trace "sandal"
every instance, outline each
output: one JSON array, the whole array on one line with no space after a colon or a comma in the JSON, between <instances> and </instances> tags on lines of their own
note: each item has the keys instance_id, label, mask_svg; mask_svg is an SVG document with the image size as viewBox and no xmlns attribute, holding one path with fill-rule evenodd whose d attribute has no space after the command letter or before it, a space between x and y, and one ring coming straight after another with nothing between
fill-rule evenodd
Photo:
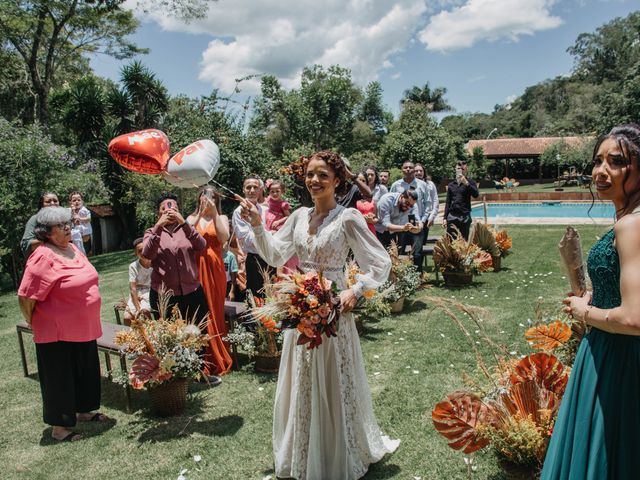
<instances>
[{"instance_id":1,"label":"sandal","mask_svg":"<svg viewBox=\"0 0 640 480\"><path fill-rule=\"evenodd\" d=\"M61 439L58 439L54 437L51 437L55 440L62 443L63 442L69 442L69 443L81 440L84 438L84 435L80 433L72 431L71 431Z\"/></svg>"},{"instance_id":2,"label":"sandal","mask_svg":"<svg viewBox=\"0 0 640 480\"><path fill-rule=\"evenodd\" d=\"M83 419L78 419L79 421L84 422L105 422L109 420L108 416L100 412L95 412L91 417Z\"/></svg>"}]
</instances>

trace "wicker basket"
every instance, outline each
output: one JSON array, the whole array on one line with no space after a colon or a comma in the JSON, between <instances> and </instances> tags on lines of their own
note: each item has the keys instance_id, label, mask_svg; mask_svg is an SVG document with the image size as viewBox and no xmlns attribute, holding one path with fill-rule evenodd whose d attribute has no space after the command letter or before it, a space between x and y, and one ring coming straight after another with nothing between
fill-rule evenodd
<instances>
[{"instance_id":1,"label":"wicker basket","mask_svg":"<svg viewBox=\"0 0 640 480\"><path fill-rule=\"evenodd\" d=\"M501 267L501 256L492 256L492 263L493 271L496 272L500 271Z\"/></svg>"},{"instance_id":2,"label":"wicker basket","mask_svg":"<svg viewBox=\"0 0 640 480\"><path fill-rule=\"evenodd\" d=\"M255 361L254 368L256 372L265 373L277 373L279 370L280 359L281 355L279 351L274 354L266 353L258 353L255 357Z\"/></svg>"},{"instance_id":3,"label":"wicker basket","mask_svg":"<svg viewBox=\"0 0 640 480\"><path fill-rule=\"evenodd\" d=\"M457 272L446 272L442 272L444 280L446 286L451 286L453 287L469 285L472 283L473 277L473 273Z\"/></svg>"},{"instance_id":4,"label":"wicker basket","mask_svg":"<svg viewBox=\"0 0 640 480\"><path fill-rule=\"evenodd\" d=\"M151 408L154 413L159 416L165 417L177 415L184 411L186 404L188 385L187 379L180 378L152 387L148 388Z\"/></svg>"},{"instance_id":5,"label":"wicker basket","mask_svg":"<svg viewBox=\"0 0 640 480\"><path fill-rule=\"evenodd\" d=\"M399 313L403 311L404 305L405 297L401 297L396 301L392 303L391 302L390 308L392 313Z\"/></svg>"}]
</instances>

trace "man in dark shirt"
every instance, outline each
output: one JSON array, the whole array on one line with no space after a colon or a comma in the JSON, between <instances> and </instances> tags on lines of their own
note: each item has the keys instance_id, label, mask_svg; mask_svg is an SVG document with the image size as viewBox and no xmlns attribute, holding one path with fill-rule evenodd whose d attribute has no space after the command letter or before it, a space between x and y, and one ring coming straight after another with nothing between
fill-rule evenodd
<instances>
[{"instance_id":1,"label":"man in dark shirt","mask_svg":"<svg viewBox=\"0 0 640 480\"><path fill-rule=\"evenodd\" d=\"M471 179L467 177L467 166L466 162L458 162L456 169L456 180L450 182L447 188L447 193L443 221L443 226L449 234L456 238L457 233L454 227L456 227L467 241L471 224L471 197L475 198L479 198L479 191L475 182Z\"/></svg>"}]
</instances>

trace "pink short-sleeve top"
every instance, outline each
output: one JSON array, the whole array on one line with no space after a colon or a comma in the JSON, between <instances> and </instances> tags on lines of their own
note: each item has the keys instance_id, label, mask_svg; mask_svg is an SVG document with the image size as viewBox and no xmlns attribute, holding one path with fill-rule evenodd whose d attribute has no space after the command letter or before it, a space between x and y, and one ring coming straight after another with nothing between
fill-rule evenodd
<instances>
[{"instance_id":1,"label":"pink short-sleeve top","mask_svg":"<svg viewBox=\"0 0 640 480\"><path fill-rule=\"evenodd\" d=\"M18 294L37 301L32 314L32 326L35 343L48 343L60 341L77 342L86 342L98 339L102 334L100 315L101 300L98 284L98 273L86 257L72 244L76 254L74 259L68 259L60 256L45 244L37 248L28 259Z\"/></svg>"}]
</instances>

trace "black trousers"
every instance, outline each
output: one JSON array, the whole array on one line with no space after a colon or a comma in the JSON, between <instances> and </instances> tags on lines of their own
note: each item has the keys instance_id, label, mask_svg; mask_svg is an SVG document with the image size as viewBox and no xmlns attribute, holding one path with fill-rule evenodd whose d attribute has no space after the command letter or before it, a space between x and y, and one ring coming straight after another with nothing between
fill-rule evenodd
<instances>
[{"instance_id":1,"label":"black trousers","mask_svg":"<svg viewBox=\"0 0 640 480\"><path fill-rule=\"evenodd\" d=\"M72 427L76 425L76 413L86 413L99 409L101 393L100 367L96 340L88 342L66 342L62 341L47 343L36 343L36 349L38 372L43 402L43 419L45 423L55 426Z\"/></svg>"},{"instance_id":2,"label":"black trousers","mask_svg":"<svg viewBox=\"0 0 640 480\"><path fill-rule=\"evenodd\" d=\"M188 294L180 296L170 296L168 303L168 309L165 315L169 316L173 307L177 305L182 317L187 320L190 320L193 324L193 318L195 314L196 323L201 323L209 313L209 309L205 294L201 286L196 290ZM157 291L150 289L150 296L149 294L150 305L154 319L159 319L159 296ZM206 329L206 325L202 328Z\"/></svg>"},{"instance_id":3,"label":"black trousers","mask_svg":"<svg viewBox=\"0 0 640 480\"><path fill-rule=\"evenodd\" d=\"M471 217L463 220L447 220L447 233L453 237L453 238L457 238L458 234L453 227L454 225L459 229L461 234L465 240L468 240L471 225L472 221Z\"/></svg>"},{"instance_id":4,"label":"black trousers","mask_svg":"<svg viewBox=\"0 0 640 480\"><path fill-rule=\"evenodd\" d=\"M247 290L251 290L252 294L257 297L264 298L264 292L262 291L264 284L264 279L263 272L266 272L270 276L274 276L276 269L268 265L259 255L251 253L247 253L246 264Z\"/></svg>"}]
</instances>

